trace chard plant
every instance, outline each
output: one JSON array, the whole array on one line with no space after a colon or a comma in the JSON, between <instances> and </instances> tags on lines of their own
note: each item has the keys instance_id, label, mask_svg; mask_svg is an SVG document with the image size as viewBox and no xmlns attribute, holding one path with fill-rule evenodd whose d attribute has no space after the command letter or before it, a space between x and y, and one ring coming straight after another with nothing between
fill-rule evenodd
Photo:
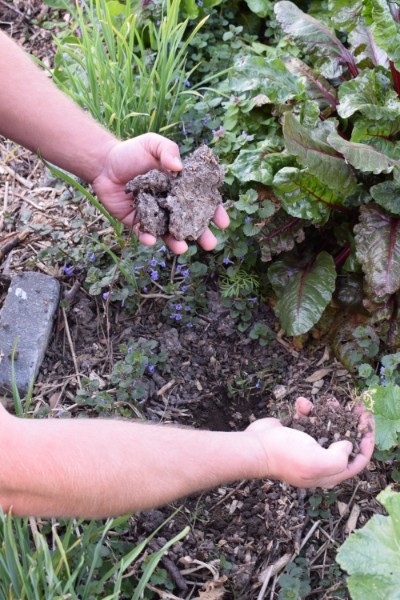
<instances>
[{"instance_id":1,"label":"chard plant","mask_svg":"<svg viewBox=\"0 0 400 600\"><path fill-rule=\"evenodd\" d=\"M349 368L368 359L353 336L354 329L361 325L371 327L385 347L397 347L400 341L399 317L400 263L400 104L399 3L382 0L331 0L318 8L319 18L306 13L291 2L277 2L274 7L276 20L284 34L276 48L254 43L246 56L241 56L221 90L221 126L214 130L213 144L228 167L228 181L231 185L233 198L239 191L241 202L234 201L233 207L249 217L249 238L258 242L262 261L268 263L268 278L277 298L275 310L286 333L294 336L304 334L317 324L325 331L334 332L337 355Z\"/></svg>"}]
</instances>

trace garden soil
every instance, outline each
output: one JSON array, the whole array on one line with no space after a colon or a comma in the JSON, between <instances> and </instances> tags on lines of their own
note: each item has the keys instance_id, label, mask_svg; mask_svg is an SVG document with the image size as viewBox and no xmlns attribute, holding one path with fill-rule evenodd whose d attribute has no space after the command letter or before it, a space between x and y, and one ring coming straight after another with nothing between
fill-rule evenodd
<instances>
[{"instance_id":1,"label":"garden soil","mask_svg":"<svg viewBox=\"0 0 400 600\"><path fill-rule=\"evenodd\" d=\"M115 361L120 359L119 345L131 339L156 340L158 351L167 352L169 359L163 371L156 370L145 378L146 395L139 405L119 403L134 419L140 415L152 422L223 431L241 431L256 419L271 416L281 418L288 425L308 427L308 423L293 423L294 401L300 394L314 401L311 433L325 445L340 438L358 440L351 411L355 400L351 376L331 355L323 340L304 339L301 344L283 336L269 305L255 306L253 320L264 323L276 332L276 338L264 347L237 330L227 310L221 304L218 290L211 280L208 291L208 310L192 328L174 326L161 314L166 300L160 297L144 300L136 314L112 307L101 298L90 298L82 288L79 276L66 277L59 266L49 266L37 259L38 252L54 243L46 233L46 225L62 224L65 235L73 247L76 233L71 226L80 209L76 204L60 205L63 188L50 181L35 156L0 139L0 163L6 162L7 169L0 171L0 204L3 208L0 224L0 241L29 224L31 233L25 241L11 250L0 264L1 294L10 274L34 268L57 277L63 285L65 310L60 309L50 344L35 387L33 414L49 411L52 416L98 416L93 407L77 405L76 398L82 377L96 378L100 385L106 383ZM129 539L134 545L171 517L152 541L150 551L155 551L185 527L190 526L190 533L172 548L161 562L168 585L149 583L156 599L246 600L277 599L280 588L278 581L287 564L302 557L307 559L311 591L306 597L321 599L348 598L342 573L335 562L336 550L352 530L365 524L371 516L384 512L374 497L390 482L391 466L374 459L360 475L327 492L300 489L275 481L239 481L189 497L171 505L132 516ZM47 61L53 49L50 34L40 27L30 25L30 19L46 12L41 2L12 2L8 9L3 1L0 5L0 20L4 28L29 50ZM341 407L332 409L331 400L335 398Z\"/></svg>"}]
</instances>

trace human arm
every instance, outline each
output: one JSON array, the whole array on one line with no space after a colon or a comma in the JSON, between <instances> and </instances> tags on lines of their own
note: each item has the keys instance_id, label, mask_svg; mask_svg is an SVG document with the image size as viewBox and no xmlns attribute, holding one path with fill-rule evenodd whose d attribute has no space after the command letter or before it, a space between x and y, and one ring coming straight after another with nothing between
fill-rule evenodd
<instances>
[{"instance_id":1,"label":"human arm","mask_svg":"<svg viewBox=\"0 0 400 600\"><path fill-rule=\"evenodd\" d=\"M99 198L110 213L130 227L134 226L135 216L130 197L123 192L127 181L140 174L155 168L178 171L182 168L177 145L162 136L152 133L121 142L97 123L56 87L52 82L12 40L0 31L0 134L13 140L53 163L92 184ZM215 237L208 228L197 241L206 249L212 249L216 243ZM187 250L186 242L175 240L170 235L165 240L173 251L179 254ZM224 208L219 207L214 218L216 225L223 228L230 223ZM140 241L148 246L155 242L154 236L136 231Z\"/></svg>"},{"instance_id":2,"label":"human arm","mask_svg":"<svg viewBox=\"0 0 400 600\"><path fill-rule=\"evenodd\" d=\"M105 419L55 419L39 420L19 419L8 414L2 409L0 415L0 503L4 511L12 510L15 515L102 517L142 510L161 505L193 493L236 480L270 478L281 479L299 487L331 487L362 470L369 463L374 443L371 417L363 412L361 425L366 431L361 444L361 453L352 464L348 462L352 444L346 441L334 443L329 449L322 449L316 441L305 433L281 426L276 419L261 419L242 432L216 432Z\"/></svg>"}]
</instances>

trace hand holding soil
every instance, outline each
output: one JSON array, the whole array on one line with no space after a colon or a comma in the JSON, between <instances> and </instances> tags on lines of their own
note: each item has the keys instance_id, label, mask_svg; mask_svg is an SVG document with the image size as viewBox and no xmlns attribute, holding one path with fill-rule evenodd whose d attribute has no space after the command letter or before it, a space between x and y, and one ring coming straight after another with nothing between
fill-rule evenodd
<instances>
[{"instance_id":1,"label":"hand holding soil","mask_svg":"<svg viewBox=\"0 0 400 600\"><path fill-rule=\"evenodd\" d=\"M224 171L216 157L208 146L203 145L190 155L183 162L183 170L178 173L168 173L157 170L152 170L145 174L138 176L126 184L126 192L133 194L137 220L141 231L157 237L170 234L177 240L197 240L203 233L212 219L217 208L223 202L218 188L222 186L224 179Z\"/></svg>"},{"instance_id":2,"label":"hand holding soil","mask_svg":"<svg viewBox=\"0 0 400 600\"><path fill-rule=\"evenodd\" d=\"M365 468L371 459L374 447L374 423L373 416L367 412L363 405L358 405L354 411L358 418L358 430L363 435L359 441L359 451L353 460L349 461L353 448L353 444L345 439L331 443L326 449L315 439L302 430L284 426L278 419L272 418L261 419L250 426L246 431L257 434L258 440L262 448L263 455L260 468L266 477L283 480L292 485L303 488L311 488L316 487L329 488L333 487L346 479L354 476ZM310 421L310 415L314 405L305 398L301 397L296 400L296 413L294 419L301 424L303 429L307 419Z\"/></svg>"}]
</instances>

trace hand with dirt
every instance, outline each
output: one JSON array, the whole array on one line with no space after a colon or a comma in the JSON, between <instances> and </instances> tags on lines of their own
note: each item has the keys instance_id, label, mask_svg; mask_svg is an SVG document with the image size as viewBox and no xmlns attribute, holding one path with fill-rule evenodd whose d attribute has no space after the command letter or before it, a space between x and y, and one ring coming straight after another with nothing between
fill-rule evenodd
<instances>
[{"instance_id":1,"label":"hand with dirt","mask_svg":"<svg viewBox=\"0 0 400 600\"><path fill-rule=\"evenodd\" d=\"M43 158L93 185L98 197L110 213L129 227L135 227L135 215L131 199L125 193L125 185L132 179L153 169L178 172L182 169L178 148L174 142L154 133L144 135L122 142L105 129L55 86L43 71L39 69L22 49L10 38L0 31L0 79L2 83L0 98L0 134L39 154ZM216 244L216 238L207 228L197 240L205 250L212 250ZM180 254L188 250L185 241L178 241L167 235L165 241L174 253ZM217 226L223 228L228 227L229 219L224 209L220 205L215 212L214 221ZM148 234L138 233L140 241L146 245L155 244L155 238Z\"/></svg>"},{"instance_id":2,"label":"hand with dirt","mask_svg":"<svg viewBox=\"0 0 400 600\"><path fill-rule=\"evenodd\" d=\"M178 146L173 142L157 134L150 133L113 145L106 157L101 171L94 180L92 184L96 193L103 204L111 214L135 231L141 243L145 245L153 245L156 239L153 235L139 231L135 219L136 215L132 202L132 198L125 193L125 185L130 180L153 169L178 172L182 169ZM212 250L218 241L208 227L196 241L206 250ZM184 253L188 247L185 241L178 241L170 235L165 235L164 240L171 250L177 254ZM220 204L216 209L213 221L219 228L226 228L229 224L229 218L224 208Z\"/></svg>"},{"instance_id":3,"label":"hand with dirt","mask_svg":"<svg viewBox=\"0 0 400 600\"><path fill-rule=\"evenodd\" d=\"M362 404L354 409L359 416L359 423L358 427L363 436L360 442L360 453L349 463L349 457L352 451L352 443L344 440L333 443L326 449L319 445L317 441L306 433L282 425L278 419L272 418L260 419L249 426L246 431L256 435L261 446L262 452L260 471L260 477L268 477L281 480L300 488L312 488L316 487L331 488L348 478L353 477L367 466L371 458L374 448L374 419ZM313 406L311 402L305 398L301 397L296 400L296 418L303 418L309 415Z\"/></svg>"}]
</instances>

